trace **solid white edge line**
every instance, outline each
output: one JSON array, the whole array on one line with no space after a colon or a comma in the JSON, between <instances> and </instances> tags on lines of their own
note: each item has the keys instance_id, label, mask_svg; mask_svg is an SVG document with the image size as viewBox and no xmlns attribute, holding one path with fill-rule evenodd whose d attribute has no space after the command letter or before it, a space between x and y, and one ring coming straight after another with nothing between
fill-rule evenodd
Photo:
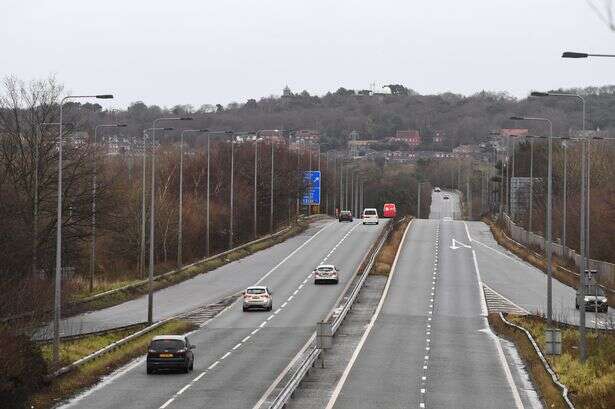
<instances>
[{"instance_id":1,"label":"solid white edge line","mask_svg":"<svg viewBox=\"0 0 615 409\"><path fill-rule=\"evenodd\" d=\"M337 384L325 409L331 409L334 405L359 354L361 351L363 346L373 327L375 322L379 315L389 290L391 282L396 270L396 266L408 232L413 223L413 220L411 220L404 232L401 240L393 263L391 268L390 273L381 298L376 310L352 355L350 360Z\"/></svg>"},{"instance_id":2,"label":"solid white edge line","mask_svg":"<svg viewBox=\"0 0 615 409\"><path fill-rule=\"evenodd\" d=\"M493 333L487 319L487 309L484 294L483 286L477 261L475 250L472 249L473 260L477 279L477 283L481 301L481 309L486 329L495 343L502 369L504 370L506 378L512 393L517 409L524 409L524 406L515 383L507 361L502 348L499 337ZM470 235L467 224L464 220L465 231L471 244L473 241Z\"/></svg>"}]
</instances>

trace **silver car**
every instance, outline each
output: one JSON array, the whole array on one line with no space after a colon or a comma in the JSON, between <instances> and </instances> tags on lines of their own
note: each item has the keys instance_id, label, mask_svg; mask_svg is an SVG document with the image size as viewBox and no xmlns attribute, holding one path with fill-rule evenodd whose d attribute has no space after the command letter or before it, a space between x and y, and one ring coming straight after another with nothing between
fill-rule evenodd
<instances>
[{"instance_id":1,"label":"silver car","mask_svg":"<svg viewBox=\"0 0 615 409\"><path fill-rule=\"evenodd\" d=\"M247 288L243 293L243 311L247 311L251 309L261 309L267 311L272 311L272 291L268 287L264 286L253 286Z\"/></svg>"},{"instance_id":2,"label":"silver car","mask_svg":"<svg viewBox=\"0 0 615 409\"><path fill-rule=\"evenodd\" d=\"M325 283L332 283L337 284L339 281L339 272L334 265L323 264L318 266L313 272L314 276L314 284Z\"/></svg>"}]
</instances>

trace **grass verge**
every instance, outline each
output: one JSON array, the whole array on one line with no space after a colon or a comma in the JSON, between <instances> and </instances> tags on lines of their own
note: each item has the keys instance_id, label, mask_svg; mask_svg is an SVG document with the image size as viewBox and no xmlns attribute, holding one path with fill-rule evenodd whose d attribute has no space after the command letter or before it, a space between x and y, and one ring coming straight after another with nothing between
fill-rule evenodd
<instances>
[{"instance_id":1,"label":"grass verge","mask_svg":"<svg viewBox=\"0 0 615 409\"><path fill-rule=\"evenodd\" d=\"M482 221L489 225L492 233L498 243L522 259L544 272L546 271L547 264L545 258L539 255L526 247L517 244L507 236L502 228L492 221L487 218ZM576 289L579 285L579 277L571 273L566 265L558 258L554 256L552 259L552 271L553 277L564 284ZM606 291L609 306L615 305L615 292L611 291Z\"/></svg>"},{"instance_id":2,"label":"grass verge","mask_svg":"<svg viewBox=\"0 0 615 409\"><path fill-rule=\"evenodd\" d=\"M156 335L167 334L182 334L190 331L195 328L195 324L187 321L177 320L172 320L149 332L139 337L91 362L87 363L75 370L50 381L48 385L34 396L31 403L32 408L48 409L52 407L83 389L96 383L104 376L134 359L145 354L151 338ZM87 355L86 351L93 352L89 349L99 346L104 347L103 343L107 341L112 342L119 334L114 334L107 336L97 335L88 340L84 339L75 340L73 345L67 347L63 358Z\"/></svg>"},{"instance_id":3,"label":"grass verge","mask_svg":"<svg viewBox=\"0 0 615 409\"><path fill-rule=\"evenodd\" d=\"M578 345L579 341L579 334L575 327L560 325L562 340L562 354L558 356L546 356L549 363L558 376L561 382L569 388L569 396L577 408L607 409L615 407L615 334L607 331L588 331L588 358L583 364L579 359ZM544 349L544 331L546 327L546 321L542 318L534 316L509 316L509 321L526 328L532 335L541 349Z\"/></svg>"},{"instance_id":4,"label":"grass verge","mask_svg":"<svg viewBox=\"0 0 615 409\"><path fill-rule=\"evenodd\" d=\"M387 276L390 272L393 263L404 232L411 219L408 217L399 221L394 221L395 225L392 231L377 256L374 264L370 272L371 275L382 275Z\"/></svg>"},{"instance_id":5,"label":"grass verge","mask_svg":"<svg viewBox=\"0 0 615 409\"><path fill-rule=\"evenodd\" d=\"M154 292L189 279L250 255L256 252L267 248L284 241L304 231L310 225L306 222L300 222L295 224L286 232L278 236L261 241L252 245L215 258L181 270L169 275L156 277L154 283ZM110 307L139 297L147 293L149 287L145 284L120 290L90 301L84 302L76 302L66 307L67 315L74 315L85 312L98 310Z\"/></svg>"},{"instance_id":6,"label":"grass verge","mask_svg":"<svg viewBox=\"0 0 615 409\"><path fill-rule=\"evenodd\" d=\"M514 343L528 370L531 378L547 408L566 409L567 406L561 395L559 388L553 382L550 375L544 367L532 344L529 340L524 332L516 328L508 326L500 319L499 314L491 313L488 317L489 323L496 334L513 342ZM513 316L509 315L507 319L511 320Z\"/></svg>"}]
</instances>

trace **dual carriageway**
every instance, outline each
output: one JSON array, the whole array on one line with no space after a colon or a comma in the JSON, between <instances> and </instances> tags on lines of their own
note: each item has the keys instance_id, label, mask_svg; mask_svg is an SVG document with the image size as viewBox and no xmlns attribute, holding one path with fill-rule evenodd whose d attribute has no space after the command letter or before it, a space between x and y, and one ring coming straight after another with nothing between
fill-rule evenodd
<instances>
[{"instance_id":1,"label":"dual carriageway","mask_svg":"<svg viewBox=\"0 0 615 409\"><path fill-rule=\"evenodd\" d=\"M521 311L546 311L546 276L499 246L484 223L457 220L461 213L456 193L446 192L450 199L443 200L443 192L433 192L430 219L413 220L407 229L394 270L389 279L378 308L341 376L333 378L325 400L329 408L529 408L541 406L513 347L493 334L486 321L487 306L483 293L483 285ZM232 304L188 337L196 347L194 372L186 374L146 375L144 358L137 359L64 404L62 408L263 408L270 391L314 331L315 323L326 317L386 224L364 226L360 222L342 223L326 219L315 222L302 234L270 248L156 293L155 320L163 319L236 293L251 285L265 285L273 289L274 311L243 313L240 301ZM73 317L63 322L64 331L95 330L142 321L147 300L143 297L110 308ZM574 321L579 314L574 308L574 290L554 280L554 315ZM311 274L314 267L323 262L337 265L341 273L339 285L315 286ZM612 308L608 317L615 319Z\"/></svg>"}]
</instances>

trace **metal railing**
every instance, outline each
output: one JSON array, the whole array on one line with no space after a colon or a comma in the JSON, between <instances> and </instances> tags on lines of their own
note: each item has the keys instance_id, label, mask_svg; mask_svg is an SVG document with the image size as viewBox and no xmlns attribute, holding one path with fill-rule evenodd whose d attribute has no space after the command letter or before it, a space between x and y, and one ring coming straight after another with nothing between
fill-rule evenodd
<instances>
[{"instance_id":1,"label":"metal railing","mask_svg":"<svg viewBox=\"0 0 615 409\"><path fill-rule=\"evenodd\" d=\"M303 359L297 366L293 374L268 407L270 409L279 409L284 407L309 371L314 365L322 353L322 349L318 348L316 338L316 332L314 332L309 340ZM368 275L374 264L377 255L384 244L393 228L393 223L389 223L383 233L379 241L372 246L361 264L363 268L361 275L354 286L348 293L348 289L342 294L348 294L345 301L343 306L338 315L334 317L330 323L331 333L334 336L350 310L356 299ZM329 318L337 308L339 308L338 302L330 313Z\"/></svg>"}]
</instances>

